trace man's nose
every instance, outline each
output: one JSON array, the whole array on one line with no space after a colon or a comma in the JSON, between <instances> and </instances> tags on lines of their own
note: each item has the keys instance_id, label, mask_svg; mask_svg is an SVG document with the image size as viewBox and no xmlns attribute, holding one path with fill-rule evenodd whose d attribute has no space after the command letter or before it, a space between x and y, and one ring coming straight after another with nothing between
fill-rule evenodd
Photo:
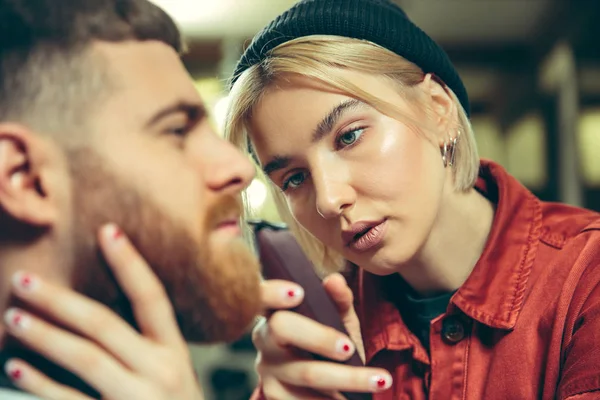
<instances>
[{"instance_id":1,"label":"man's nose","mask_svg":"<svg viewBox=\"0 0 600 400\"><path fill-rule=\"evenodd\" d=\"M214 140L208 150L203 152L208 162L202 163L205 170L202 172L210 189L225 194L229 194L236 195L246 188L252 181L257 173L248 155L244 154L230 143L215 135Z\"/></svg>"}]
</instances>

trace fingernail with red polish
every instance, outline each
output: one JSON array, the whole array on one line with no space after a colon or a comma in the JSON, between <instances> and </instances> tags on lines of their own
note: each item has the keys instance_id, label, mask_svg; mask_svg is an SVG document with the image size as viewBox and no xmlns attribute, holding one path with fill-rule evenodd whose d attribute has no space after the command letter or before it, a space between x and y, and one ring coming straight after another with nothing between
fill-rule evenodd
<instances>
[{"instance_id":1,"label":"fingernail with red polish","mask_svg":"<svg viewBox=\"0 0 600 400\"><path fill-rule=\"evenodd\" d=\"M115 241L119 239L123 236L123 232L117 225L113 224L110 224L105 227L105 232L108 238L109 237L111 240Z\"/></svg>"},{"instance_id":2,"label":"fingernail with red polish","mask_svg":"<svg viewBox=\"0 0 600 400\"><path fill-rule=\"evenodd\" d=\"M36 289L39 285L39 279L32 274L21 271L15 273L12 277L12 283L14 287L20 290L28 291L32 291Z\"/></svg>"},{"instance_id":3,"label":"fingernail with red polish","mask_svg":"<svg viewBox=\"0 0 600 400\"><path fill-rule=\"evenodd\" d=\"M13 361L7 361L5 365L5 372L6 374L10 379L14 381L18 381L22 379L23 375L23 370L16 365Z\"/></svg>"},{"instance_id":4,"label":"fingernail with red polish","mask_svg":"<svg viewBox=\"0 0 600 400\"><path fill-rule=\"evenodd\" d=\"M344 355L348 355L353 353L354 351L354 347L352 343L346 339L339 339L336 343L336 349L337 353Z\"/></svg>"},{"instance_id":5,"label":"fingernail with red polish","mask_svg":"<svg viewBox=\"0 0 600 400\"><path fill-rule=\"evenodd\" d=\"M23 330L28 328L30 324L30 319L22 312L18 310L13 308L6 311L4 318L6 324L12 328L19 330Z\"/></svg>"},{"instance_id":6,"label":"fingernail with red polish","mask_svg":"<svg viewBox=\"0 0 600 400\"><path fill-rule=\"evenodd\" d=\"M303 289L298 287L299 288L291 288L287 290L286 289L285 295L288 300L297 299L303 296L305 294L304 293Z\"/></svg>"},{"instance_id":7,"label":"fingernail with red polish","mask_svg":"<svg viewBox=\"0 0 600 400\"><path fill-rule=\"evenodd\" d=\"M372 377L371 377L370 381L371 389L374 391L378 392L386 390L390 388L392 384L392 380L391 377L383 375L376 375Z\"/></svg>"}]
</instances>

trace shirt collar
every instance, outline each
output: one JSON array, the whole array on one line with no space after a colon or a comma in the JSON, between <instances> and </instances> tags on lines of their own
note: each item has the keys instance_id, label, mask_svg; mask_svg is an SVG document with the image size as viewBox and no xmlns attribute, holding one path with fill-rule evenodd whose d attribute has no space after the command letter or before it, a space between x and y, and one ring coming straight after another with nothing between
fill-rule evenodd
<instances>
[{"instance_id":1,"label":"shirt collar","mask_svg":"<svg viewBox=\"0 0 600 400\"><path fill-rule=\"evenodd\" d=\"M542 233L542 211L540 201L500 166L491 162L482 162L476 188L497 205L492 229L482 255L470 275L452 299L452 303L462 310L465 314L478 321L493 328L510 330L514 328L522 306L531 270L537 253L539 241Z\"/></svg>"}]
</instances>

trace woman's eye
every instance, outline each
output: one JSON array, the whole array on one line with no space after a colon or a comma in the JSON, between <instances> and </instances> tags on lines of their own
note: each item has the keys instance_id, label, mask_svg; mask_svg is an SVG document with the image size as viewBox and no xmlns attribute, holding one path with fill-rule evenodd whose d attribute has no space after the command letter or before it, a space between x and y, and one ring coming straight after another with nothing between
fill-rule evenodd
<instances>
[{"instance_id":1,"label":"woman's eye","mask_svg":"<svg viewBox=\"0 0 600 400\"><path fill-rule=\"evenodd\" d=\"M294 189L298 187L304 182L305 178L306 178L304 173L296 173L290 177L284 182L282 190L284 191L290 188Z\"/></svg>"},{"instance_id":2,"label":"woman's eye","mask_svg":"<svg viewBox=\"0 0 600 400\"><path fill-rule=\"evenodd\" d=\"M364 130L364 128L357 128L359 129L354 129L350 131L348 131L340 135L338 140L339 144L343 147L345 146L349 146L353 144L359 139L362 134Z\"/></svg>"}]
</instances>

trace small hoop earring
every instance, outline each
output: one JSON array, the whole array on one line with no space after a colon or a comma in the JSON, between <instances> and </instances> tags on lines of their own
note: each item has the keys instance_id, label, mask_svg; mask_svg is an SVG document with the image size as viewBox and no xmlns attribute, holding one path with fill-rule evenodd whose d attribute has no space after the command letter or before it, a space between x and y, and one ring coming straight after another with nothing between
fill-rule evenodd
<instances>
[{"instance_id":1,"label":"small hoop earring","mask_svg":"<svg viewBox=\"0 0 600 400\"><path fill-rule=\"evenodd\" d=\"M460 136L460 129L454 138L450 137L448 141L444 142L443 147L441 150L442 155L442 159L444 167L451 167L454 165L455 161L456 146Z\"/></svg>"}]
</instances>

